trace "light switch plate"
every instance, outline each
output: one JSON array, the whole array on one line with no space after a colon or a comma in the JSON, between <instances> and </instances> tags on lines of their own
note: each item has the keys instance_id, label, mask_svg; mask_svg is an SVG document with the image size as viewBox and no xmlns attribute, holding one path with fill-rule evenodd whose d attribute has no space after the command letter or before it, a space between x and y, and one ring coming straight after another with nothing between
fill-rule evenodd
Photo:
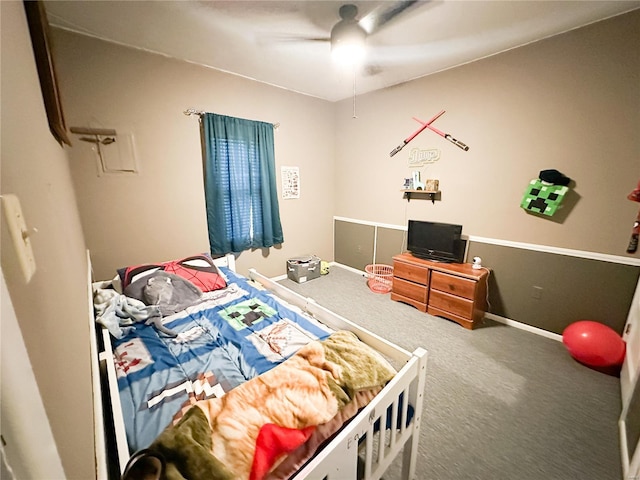
<instances>
[{"instance_id":1,"label":"light switch plate","mask_svg":"<svg viewBox=\"0 0 640 480\"><path fill-rule=\"evenodd\" d=\"M20 202L17 196L13 194L2 194L1 197L6 220L18 259L27 284L30 281L36 270L36 265L28 230L21 208Z\"/></svg>"}]
</instances>

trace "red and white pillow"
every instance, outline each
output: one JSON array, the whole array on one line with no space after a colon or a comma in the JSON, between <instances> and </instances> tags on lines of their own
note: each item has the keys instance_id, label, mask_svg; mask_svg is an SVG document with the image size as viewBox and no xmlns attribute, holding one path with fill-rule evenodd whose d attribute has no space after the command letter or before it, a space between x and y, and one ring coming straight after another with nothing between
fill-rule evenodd
<instances>
[{"instance_id":1,"label":"red and white pillow","mask_svg":"<svg viewBox=\"0 0 640 480\"><path fill-rule=\"evenodd\" d=\"M207 292L217 290L226 287L226 281L214 263L212 258L207 254L200 254L184 258L153 264L144 264L126 267L122 268L118 270L118 275L115 280L119 280L121 284L120 288L122 291L133 282L160 270L177 275L191 282L199 289L203 292Z\"/></svg>"}]
</instances>

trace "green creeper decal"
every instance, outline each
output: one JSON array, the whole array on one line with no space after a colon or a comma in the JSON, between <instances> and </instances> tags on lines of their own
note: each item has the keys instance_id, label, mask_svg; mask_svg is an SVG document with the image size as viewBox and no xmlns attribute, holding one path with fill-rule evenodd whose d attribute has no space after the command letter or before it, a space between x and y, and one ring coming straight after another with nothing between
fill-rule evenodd
<instances>
[{"instance_id":1,"label":"green creeper decal","mask_svg":"<svg viewBox=\"0 0 640 480\"><path fill-rule=\"evenodd\" d=\"M532 212L550 216L554 215L559 207L562 200L568 191L568 187L566 186L548 184L543 182L539 179L535 179L530 182L524 195L520 206L524 209Z\"/></svg>"}]
</instances>

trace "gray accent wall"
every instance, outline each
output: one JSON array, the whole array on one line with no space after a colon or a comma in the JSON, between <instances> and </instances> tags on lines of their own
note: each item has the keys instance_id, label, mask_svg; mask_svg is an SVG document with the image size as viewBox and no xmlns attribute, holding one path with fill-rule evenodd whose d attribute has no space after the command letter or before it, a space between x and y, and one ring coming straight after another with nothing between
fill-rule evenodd
<instances>
[{"instance_id":1,"label":"gray accent wall","mask_svg":"<svg viewBox=\"0 0 640 480\"><path fill-rule=\"evenodd\" d=\"M489 268L489 313L561 335L568 325L579 320L595 320L610 326L618 333L622 332L640 273L640 266L523 248L476 241L472 238L469 242L467 258L481 257L483 266ZM336 262L360 270L372 262L392 265L392 257L404 250L404 230L376 225L363 224L342 219L334 219L334 245Z\"/></svg>"},{"instance_id":2,"label":"gray accent wall","mask_svg":"<svg viewBox=\"0 0 640 480\"><path fill-rule=\"evenodd\" d=\"M334 257L336 262L363 271L365 270L366 265L373 263L374 253L375 226L346 222L334 222Z\"/></svg>"},{"instance_id":3,"label":"gray accent wall","mask_svg":"<svg viewBox=\"0 0 640 480\"><path fill-rule=\"evenodd\" d=\"M640 267L636 266L478 242L471 241L468 258L481 257L483 265L490 267L489 292L490 312L494 314L559 334L570 324L579 320L595 320L608 325L621 334L627 317L640 272Z\"/></svg>"},{"instance_id":4,"label":"gray accent wall","mask_svg":"<svg viewBox=\"0 0 640 480\"><path fill-rule=\"evenodd\" d=\"M406 242L406 231L397 229L380 227L377 227L376 248L376 263L391 265L392 263L392 257L404 249Z\"/></svg>"}]
</instances>

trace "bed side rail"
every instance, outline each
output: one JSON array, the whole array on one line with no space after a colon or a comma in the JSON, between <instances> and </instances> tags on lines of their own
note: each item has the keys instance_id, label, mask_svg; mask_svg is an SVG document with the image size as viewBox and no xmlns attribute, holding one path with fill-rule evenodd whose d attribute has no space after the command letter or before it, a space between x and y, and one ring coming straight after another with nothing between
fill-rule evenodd
<instances>
[{"instance_id":1,"label":"bed side rail","mask_svg":"<svg viewBox=\"0 0 640 480\"><path fill-rule=\"evenodd\" d=\"M94 432L94 449L96 465L96 480L107 480L122 473L130 455L124 424L111 343L108 330L96 323L93 299L93 277L90 253L87 249L88 317L89 321L92 391L93 398Z\"/></svg>"},{"instance_id":2,"label":"bed side rail","mask_svg":"<svg viewBox=\"0 0 640 480\"><path fill-rule=\"evenodd\" d=\"M86 251L87 263L87 272L88 302L88 314L90 338L91 373L93 404L94 451L96 464L96 480L108 480L108 473L106 453L106 436L103 423L104 413L104 408L101 390L101 381L99 359L99 349L96 332L96 328L93 305L92 270L92 266L89 249Z\"/></svg>"}]
</instances>

